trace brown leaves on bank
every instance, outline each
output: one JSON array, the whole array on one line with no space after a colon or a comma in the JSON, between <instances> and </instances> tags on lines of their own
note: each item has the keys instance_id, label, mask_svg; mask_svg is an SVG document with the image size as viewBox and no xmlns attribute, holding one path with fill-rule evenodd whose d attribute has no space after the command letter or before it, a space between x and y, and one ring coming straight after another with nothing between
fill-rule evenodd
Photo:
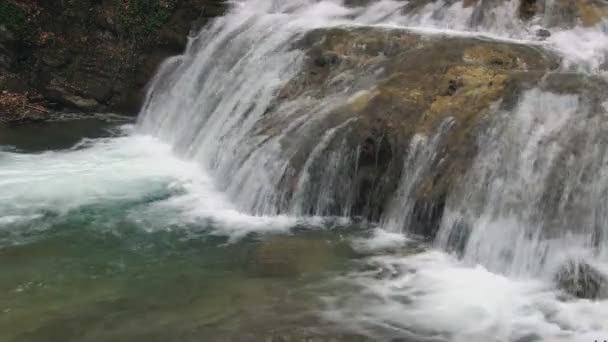
<instances>
[{"instance_id":1,"label":"brown leaves on bank","mask_svg":"<svg viewBox=\"0 0 608 342\"><path fill-rule=\"evenodd\" d=\"M41 103L39 97L32 96L28 93L16 93L4 90L0 94L0 122L11 122L27 120L32 116L38 116L50 113Z\"/></svg>"}]
</instances>

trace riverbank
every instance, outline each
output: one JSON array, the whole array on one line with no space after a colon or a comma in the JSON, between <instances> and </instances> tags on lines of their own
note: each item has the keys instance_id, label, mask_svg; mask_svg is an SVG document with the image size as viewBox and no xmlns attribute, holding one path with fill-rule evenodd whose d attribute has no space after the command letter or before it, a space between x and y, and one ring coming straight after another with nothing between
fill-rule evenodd
<instances>
[{"instance_id":1,"label":"riverbank","mask_svg":"<svg viewBox=\"0 0 608 342\"><path fill-rule=\"evenodd\" d=\"M60 111L89 113L94 112L112 112L133 115L137 113L145 95L145 87L162 61L168 57L182 53L187 43L189 32L197 32L209 19L224 13L226 5L222 0L169 0L149 1L139 0L117 1L76 1L8 0L0 4L0 121L16 124L45 120L49 113Z\"/></svg>"}]
</instances>

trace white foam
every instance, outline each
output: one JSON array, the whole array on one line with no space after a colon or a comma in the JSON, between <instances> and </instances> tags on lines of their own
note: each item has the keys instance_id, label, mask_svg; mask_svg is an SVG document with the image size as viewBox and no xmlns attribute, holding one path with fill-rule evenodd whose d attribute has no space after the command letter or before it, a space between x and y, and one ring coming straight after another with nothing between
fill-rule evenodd
<instances>
[{"instance_id":1,"label":"white foam","mask_svg":"<svg viewBox=\"0 0 608 342\"><path fill-rule=\"evenodd\" d=\"M387 269L391 272L365 271L342 280L361 286L355 295L351 294L329 300L328 318L354 329L359 329L381 336L417 336L421 342L427 340L456 342L475 341L514 341L535 335L537 341L591 341L608 337L608 301L575 300L563 301L561 293L545 283L531 279L514 279L490 272L481 266L470 267L442 252L429 251L412 257L383 256L370 258L369 262L381 269Z\"/></svg>"},{"instance_id":2,"label":"white foam","mask_svg":"<svg viewBox=\"0 0 608 342\"><path fill-rule=\"evenodd\" d=\"M579 72L584 72L597 73L604 62L605 64L608 53L608 34L599 28L584 28L576 27L569 30L561 30L553 33L549 40L550 44L564 56L563 67L567 69L573 69Z\"/></svg>"},{"instance_id":3,"label":"white foam","mask_svg":"<svg viewBox=\"0 0 608 342\"><path fill-rule=\"evenodd\" d=\"M25 154L10 152L0 152L0 226L10 227L15 224L38 219L45 213L52 212L62 215L82 207L107 203L138 203L150 197L153 203L131 209L131 219L143 223L147 229L163 229L173 225L199 224L204 229L212 228L216 234L229 235L234 239L242 237L252 232L272 232L285 231L297 224L321 226L324 220L310 220L284 216L253 216L237 211L221 192L216 191L211 177L195 163L182 160L173 155L170 146L153 137L142 135L133 135L124 137L85 140L72 149L34 154ZM144 220L145 214L155 219ZM154 200L159 196L165 200Z\"/></svg>"},{"instance_id":4,"label":"white foam","mask_svg":"<svg viewBox=\"0 0 608 342\"><path fill-rule=\"evenodd\" d=\"M393 232L380 228L374 229L371 237L367 238L358 238L353 240L352 244L354 249L360 252L367 253L384 252L397 249L404 246L409 240L403 232Z\"/></svg>"},{"instance_id":5,"label":"white foam","mask_svg":"<svg viewBox=\"0 0 608 342\"><path fill-rule=\"evenodd\" d=\"M287 163L280 159L280 143L271 136L266 151L248 139L283 84L291 79L302 59L302 52L291 50L293 42L311 29L343 25L415 30L427 34L481 37L530 44L534 38L514 14L516 1L510 1L489 11L487 19L476 26L472 25L475 9L462 7L462 2L435 1L416 13L402 13L404 1L380 0L365 8L348 8L339 0L237 0L231 13L219 19L193 39L185 55L168 61L157 76L140 120L140 131L154 135L166 142L144 135L86 141L73 150L28 154L0 150L0 227L38 218L45 212L64 214L80 207L108 202L138 202L149 197L155 201L131 209L129 218L150 231L190 225L237 239L253 232L283 232L299 224L322 226L325 218L298 218L282 215L250 215L246 214L275 212L277 184ZM474 264L479 261L489 263L497 250L490 241L472 239L485 247L465 264L441 252L433 251L410 257L381 256L370 259L371 263L391 270L389 278L366 272L352 274L346 280L359 286L362 291L334 303L329 317L347 324L396 333L413 332L447 341L514 341L533 334L546 341L589 341L608 338L608 304L604 301L595 302L583 300L561 301L559 292L540 279L507 277ZM553 48L565 57L565 68L594 73L605 60L608 40L602 26L593 28L556 31L544 44ZM540 116L519 118L527 125L526 119L544 121L538 132L539 137L559 130L565 123L559 97L534 92L527 100L542 97ZM403 220L386 223L393 231L377 229L369 240L355 240L354 247L373 252L398 248L408 241L401 232ZM482 226L502 233L484 237L504 245L520 237L506 230L521 224L511 220L495 221ZM407 195L413 188L414 183L403 183L400 191ZM526 153L534 152L539 139L531 139ZM394 206L396 213L401 213L410 206ZM520 184L528 185L533 179L523 176ZM537 254L518 253L528 261ZM189 162L174 156L174 152L195 162ZM521 191L520 197L531 192L529 186Z\"/></svg>"}]
</instances>

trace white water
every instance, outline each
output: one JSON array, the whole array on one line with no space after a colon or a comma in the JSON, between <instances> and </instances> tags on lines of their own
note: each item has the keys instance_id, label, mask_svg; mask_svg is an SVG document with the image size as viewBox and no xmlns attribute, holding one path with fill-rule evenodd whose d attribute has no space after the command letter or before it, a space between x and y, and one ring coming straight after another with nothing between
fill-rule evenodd
<instances>
[{"instance_id":1,"label":"white water","mask_svg":"<svg viewBox=\"0 0 608 342\"><path fill-rule=\"evenodd\" d=\"M235 2L233 12L217 20L192 39L185 55L167 60L152 83L135 135L91 141L74 149L33 155L0 151L0 228L38 219L47 212L60 213L101 202L132 201L163 194L164 198L130 212L129 218L150 231L169 226L212 223L213 232L237 238L253 231L285 231L303 221L313 225L321 219L295 219L306 214L322 215L337 204L348 217L349 196L337 197L329 193L332 186L347 189L350 181L341 179L343 165L358 157L349 152L324 157L323 146L342 143L340 133L348 126L318 127L315 119L327 114L337 98L313 99L303 97L292 103L280 104L281 120L274 130L260 132L264 115L280 88L297 72L304 54L290 47L296 39L312 29L340 25L406 28L429 34L469 35L541 45L564 55L563 69L597 74L608 53L607 23L591 28L564 29L549 27L553 36L541 42L533 35L538 26L549 26L551 12L526 25L517 19L515 1L464 8L461 1L437 1L403 14L407 1L380 0L364 7L348 7L336 0L308 0L288 1L255 0ZM590 341L608 338L608 302L565 299L550 281L555 268L565 259L572 257L588 261L600 268L606 266L608 234L597 235L606 225L606 190L603 114L588 118L584 101L571 95L556 95L533 89L522 98L513 113L503 113L503 121L497 122L461 189L451 197L434 250L412 256L384 255L365 260L381 269L390 269L388 277L365 271L339 279L361 291L356 295L341 295L329 301L328 319L375 335L451 341L525 341ZM417 136L411 144L416 152L408 157L404 168L410 176L402 178L398 193L382 223L385 230L376 230L371 239L354 241L360 251L379 253L398 249L409 242L400 231L406 227L412 209L411 196L416 176L428 169L436 137ZM310 147L291 202L280 189L291 156L301 147L288 144L310 134L318 136L319 145ZM471 230L460 251L462 258L439 251L453 248L456 231L463 224ZM556 203L550 218L544 217L546 196ZM322 181L311 172L317 163L325 164ZM578 139L576 151L567 151L567 146ZM563 182L556 184L546 183L555 176ZM560 178L550 173L555 170L564 170ZM554 228L549 237L543 233Z\"/></svg>"},{"instance_id":2,"label":"white water","mask_svg":"<svg viewBox=\"0 0 608 342\"><path fill-rule=\"evenodd\" d=\"M533 279L516 279L492 272L480 265L467 265L444 253L437 251L429 251L409 257L391 256L377 256L368 261L379 269L361 272L336 280L344 287L353 286L357 296L338 295L328 299L328 319L341 322L351 329L361 331L385 340L386 336L409 338L413 341L449 341L453 342L474 341L574 341L578 342L603 340L608 332L608 301L575 300L564 301L561 295L548 283Z\"/></svg>"},{"instance_id":3,"label":"white water","mask_svg":"<svg viewBox=\"0 0 608 342\"><path fill-rule=\"evenodd\" d=\"M85 140L71 149L33 154L0 151L0 214L0 245L20 243L22 235L45 228L44 221L45 215L53 217L69 215L72 211L90 206L117 205L126 206L128 220L135 222L142 229L153 231L170 227L186 228L195 225L205 229L205 233L227 235L234 239L242 237L251 232L284 232L297 225L320 227L326 224L328 220L321 218L298 219L285 216L252 216L238 211L222 193L216 190L212 180L197 164L179 159L172 154L170 146L151 136L130 135L121 137ZM99 226L105 226L105 222L99 222ZM133 128L124 127L131 132Z\"/></svg>"},{"instance_id":4,"label":"white water","mask_svg":"<svg viewBox=\"0 0 608 342\"><path fill-rule=\"evenodd\" d=\"M606 202L608 183L606 176L607 156L605 136L607 112L590 108L591 104L576 95L558 95L534 89L524 94L517 107L511 113L503 113L502 122L497 122L487 136L481 139L481 150L467 180L453 196L438 238L438 245L447 247L456 227L469 226L470 233L464 249L464 259L471 264L481 260L489 269L514 276L543 276L549 278L559 265L569 258L606 262L606 229L608 221Z\"/></svg>"}]
</instances>

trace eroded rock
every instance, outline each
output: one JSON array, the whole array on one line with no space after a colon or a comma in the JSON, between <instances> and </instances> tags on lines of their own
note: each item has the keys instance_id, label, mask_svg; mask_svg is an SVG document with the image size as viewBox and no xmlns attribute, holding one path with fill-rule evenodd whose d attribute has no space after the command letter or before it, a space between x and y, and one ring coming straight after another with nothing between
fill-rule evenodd
<instances>
[{"instance_id":1,"label":"eroded rock","mask_svg":"<svg viewBox=\"0 0 608 342\"><path fill-rule=\"evenodd\" d=\"M139 0L117 1L102 1L84 0L79 1L33 1L22 5L11 1L1 5L3 10L8 6L16 19L12 21L10 44L6 43L9 30L4 23L0 23L0 68L19 76L37 91L49 96L49 100L59 103L65 110L90 112L102 108L123 113L136 114L144 96L144 88L164 58L181 53L185 47L188 34L193 30L197 30L211 18L222 14L227 6L224 0L145 1Z\"/></svg>"},{"instance_id":2,"label":"eroded rock","mask_svg":"<svg viewBox=\"0 0 608 342\"><path fill-rule=\"evenodd\" d=\"M608 19L608 3L601 0L556 0L551 7L546 9L551 11L547 13L549 26L566 27L572 27L577 25L581 25L585 27L595 26L601 22Z\"/></svg>"},{"instance_id":3,"label":"eroded rock","mask_svg":"<svg viewBox=\"0 0 608 342\"><path fill-rule=\"evenodd\" d=\"M313 165L311 177L321 179L332 171L326 167L336 163L330 159L332 151L341 156L357 154L357 158L342 158L340 177L333 184L338 189L330 203L351 205L347 208L337 206L328 213L340 214L347 211L354 215L376 220L382 215L404 172L404 160L410 152L410 142L415 135L432 137L446 127L427 169L414 186L416 201L411 229L425 235L432 235L438 224L449 188L465 173L476 153L476 136L493 111L492 106L508 105L522 90L536 85L545 73L558 67L559 59L551 54L530 46L471 38L422 35L408 31L359 28L316 30L307 35L295 45L307 51L307 60L302 71L282 89L278 101L284 104L301 98L315 99L330 108L328 113L318 115L302 137L291 137L298 145L285 141L284 148L292 155L291 164L294 171L284 181L286 189L298 184L299 173L310 154L324 134L333 128L337 130L322 157ZM264 125L279 131L294 120L293 116L287 121L269 111ZM309 212L316 212L312 206Z\"/></svg>"},{"instance_id":4,"label":"eroded rock","mask_svg":"<svg viewBox=\"0 0 608 342\"><path fill-rule=\"evenodd\" d=\"M47 87L45 90L45 96L49 99L70 107L76 108L86 112L91 112L100 109L100 105L98 101L90 97L79 94L77 90L68 86L64 83L58 80L53 80Z\"/></svg>"},{"instance_id":5,"label":"eroded rock","mask_svg":"<svg viewBox=\"0 0 608 342\"><path fill-rule=\"evenodd\" d=\"M565 291L565 292L578 298L595 299L606 298L608 295L608 280L605 275L589 264L573 261L569 261L559 269L555 277L555 281L559 288Z\"/></svg>"}]
</instances>

